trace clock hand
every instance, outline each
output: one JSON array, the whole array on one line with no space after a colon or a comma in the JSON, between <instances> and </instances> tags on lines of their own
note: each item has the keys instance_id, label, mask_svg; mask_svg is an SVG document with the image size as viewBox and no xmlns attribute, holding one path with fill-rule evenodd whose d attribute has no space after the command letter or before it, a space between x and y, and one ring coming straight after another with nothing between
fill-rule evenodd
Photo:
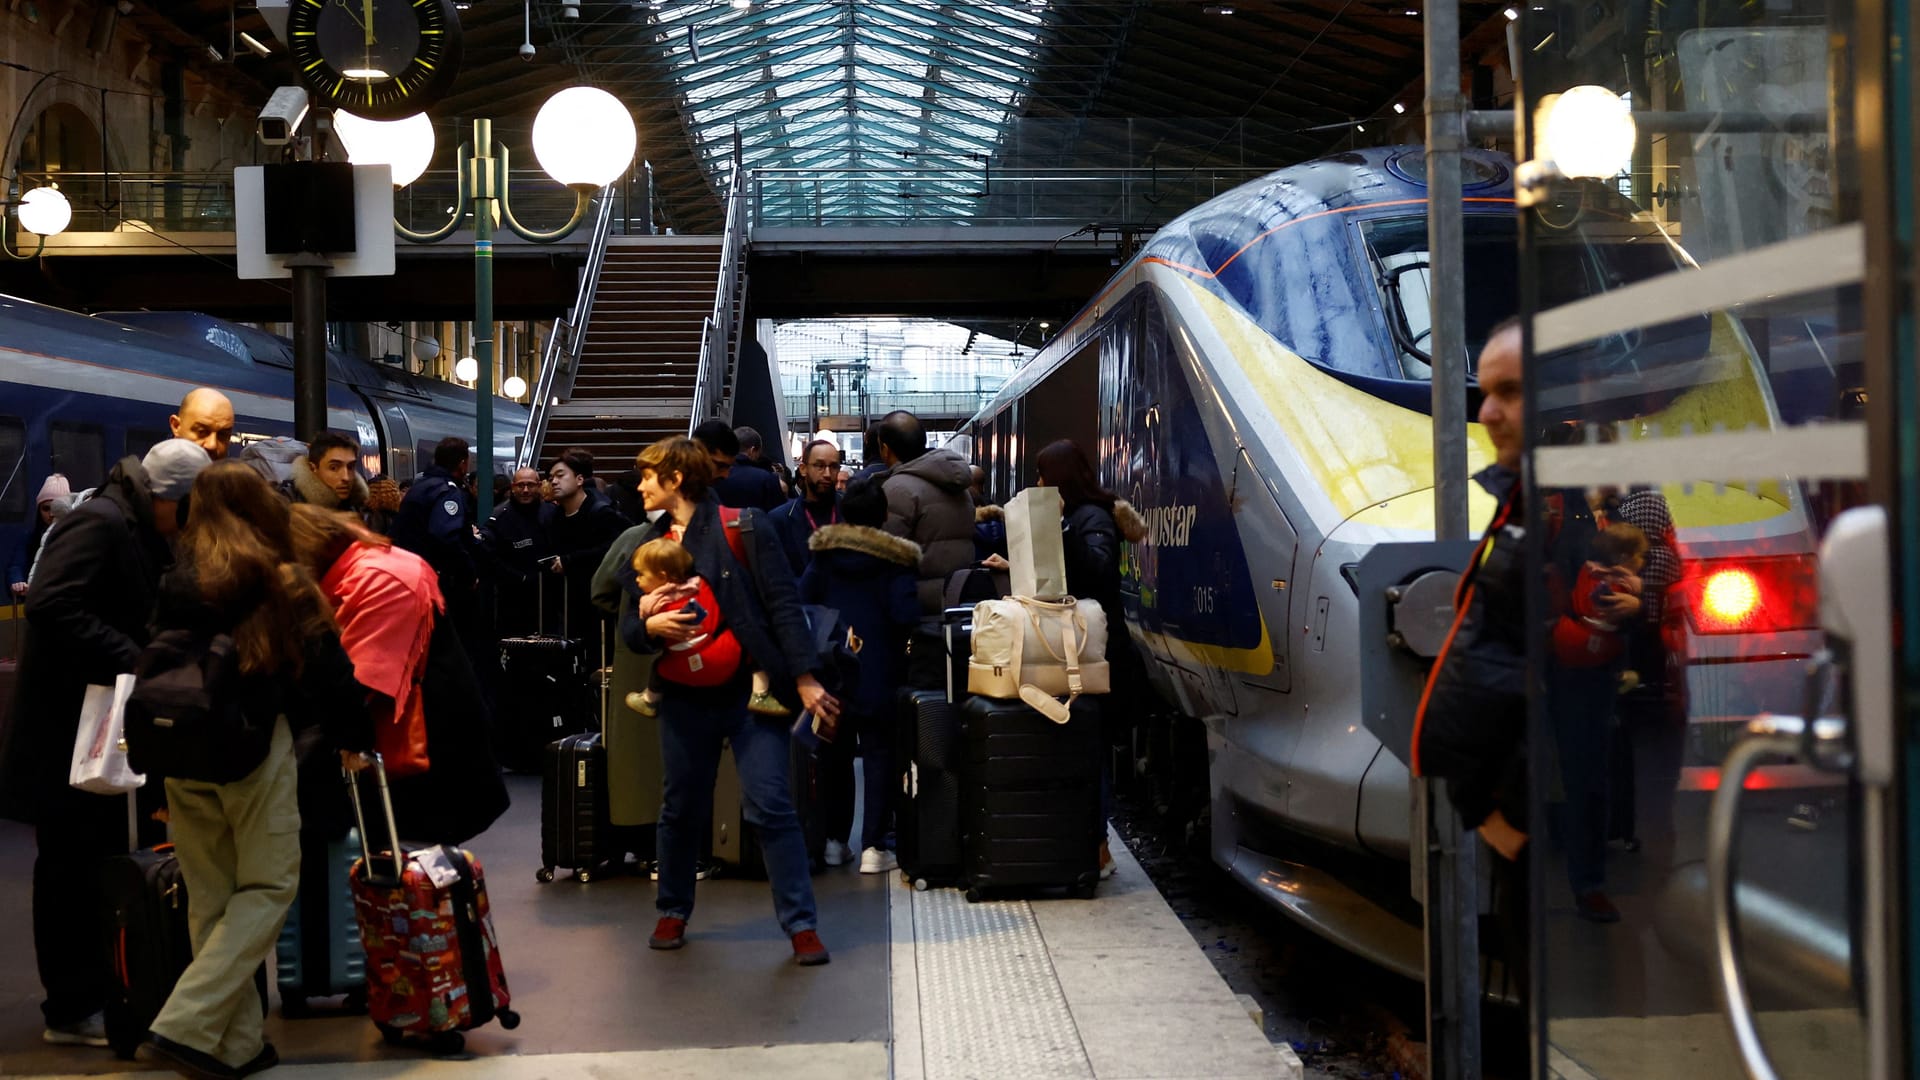
<instances>
[{"instance_id":1,"label":"clock hand","mask_svg":"<svg viewBox=\"0 0 1920 1080\"><path fill-rule=\"evenodd\" d=\"M374 0L362 0L363 26L365 33L365 45L372 48L376 43L374 28Z\"/></svg>"},{"instance_id":2,"label":"clock hand","mask_svg":"<svg viewBox=\"0 0 1920 1080\"><path fill-rule=\"evenodd\" d=\"M351 6L348 0L335 0L345 13L346 12L350 19L365 30L367 25Z\"/></svg>"}]
</instances>

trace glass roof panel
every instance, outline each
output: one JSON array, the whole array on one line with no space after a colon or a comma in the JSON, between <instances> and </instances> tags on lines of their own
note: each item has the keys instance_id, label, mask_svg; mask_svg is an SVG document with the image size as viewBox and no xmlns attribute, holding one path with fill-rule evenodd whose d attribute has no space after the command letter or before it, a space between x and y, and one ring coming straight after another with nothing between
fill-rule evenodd
<instances>
[{"instance_id":1,"label":"glass roof panel","mask_svg":"<svg viewBox=\"0 0 1920 1080\"><path fill-rule=\"evenodd\" d=\"M993 150L1016 117L1036 70L1051 16L1049 5L1028 0L757 0L742 9L725 0L669 0L651 7L652 45L677 81L684 115L710 174L723 169L739 130L746 167L763 170L763 199L784 186L781 196L807 200L813 213L838 218L965 217L979 183L961 165ZM781 169L805 169L806 175L780 176Z\"/></svg>"}]
</instances>

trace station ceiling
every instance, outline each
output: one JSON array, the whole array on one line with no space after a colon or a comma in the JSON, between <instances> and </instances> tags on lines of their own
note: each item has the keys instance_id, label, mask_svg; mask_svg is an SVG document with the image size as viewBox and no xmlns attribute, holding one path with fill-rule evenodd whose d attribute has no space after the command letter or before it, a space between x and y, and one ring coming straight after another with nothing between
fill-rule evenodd
<instances>
[{"instance_id":1,"label":"station ceiling","mask_svg":"<svg viewBox=\"0 0 1920 1080\"><path fill-rule=\"evenodd\" d=\"M721 219L716 184L736 143L750 168L796 170L837 206L878 197L874 175L890 170L1053 169L1280 167L1350 144L1356 122L1420 110L1424 0L954 0L474 0L464 11L464 67L452 93L433 111L442 124L486 115L522 154L534 111L556 89L582 82L607 88L629 104L641 129L641 155L652 162L662 218L681 232L717 231ZM169 32L199 37L225 52L238 29L264 36L258 13L223 0L141 5L148 20L165 11ZM1504 3L1465 2L1460 17L1468 45L1497 42ZM234 56L239 72L266 88L291 78L282 48L269 57ZM965 183L924 185L920 205L963 207Z\"/></svg>"}]
</instances>

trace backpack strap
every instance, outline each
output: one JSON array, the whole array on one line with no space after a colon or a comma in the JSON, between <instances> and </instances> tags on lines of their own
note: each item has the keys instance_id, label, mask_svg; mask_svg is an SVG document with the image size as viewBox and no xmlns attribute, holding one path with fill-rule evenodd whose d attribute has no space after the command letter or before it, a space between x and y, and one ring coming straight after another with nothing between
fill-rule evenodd
<instances>
[{"instance_id":1,"label":"backpack strap","mask_svg":"<svg viewBox=\"0 0 1920 1080\"><path fill-rule=\"evenodd\" d=\"M721 506L720 513L723 535L734 558L746 569L751 569L744 533L751 530L751 523L739 508Z\"/></svg>"}]
</instances>

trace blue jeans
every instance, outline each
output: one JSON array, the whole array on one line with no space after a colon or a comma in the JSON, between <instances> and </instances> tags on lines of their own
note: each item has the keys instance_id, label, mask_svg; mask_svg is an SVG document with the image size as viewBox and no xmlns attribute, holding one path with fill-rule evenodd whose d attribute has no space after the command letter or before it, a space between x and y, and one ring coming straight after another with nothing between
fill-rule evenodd
<instances>
[{"instance_id":1,"label":"blue jeans","mask_svg":"<svg viewBox=\"0 0 1920 1080\"><path fill-rule=\"evenodd\" d=\"M665 778L663 804L657 828L658 891L655 905L661 915L689 919L694 906L696 861L706 849L711 829L714 788L723 739L730 741L743 792L745 820L757 830L768 871L778 920L788 935L816 928L816 910L804 837L792 800L789 773L789 733L785 722L757 720L745 709L750 687L744 679L710 691L667 684L658 707Z\"/></svg>"},{"instance_id":2,"label":"blue jeans","mask_svg":"<svg viewBox=\"0 0 1920 1080\"><path fill-rule=\"evenodd\" d=\"M1583 670L1556 669L1548 675L1549 722L1560 773L1559 799L1549 798L1550 821L1565 854L1569 887L1576 897L1604 887L1610 745L1616 705L1617 672L1610 668Z\"/></svg>"}]
</instances>

